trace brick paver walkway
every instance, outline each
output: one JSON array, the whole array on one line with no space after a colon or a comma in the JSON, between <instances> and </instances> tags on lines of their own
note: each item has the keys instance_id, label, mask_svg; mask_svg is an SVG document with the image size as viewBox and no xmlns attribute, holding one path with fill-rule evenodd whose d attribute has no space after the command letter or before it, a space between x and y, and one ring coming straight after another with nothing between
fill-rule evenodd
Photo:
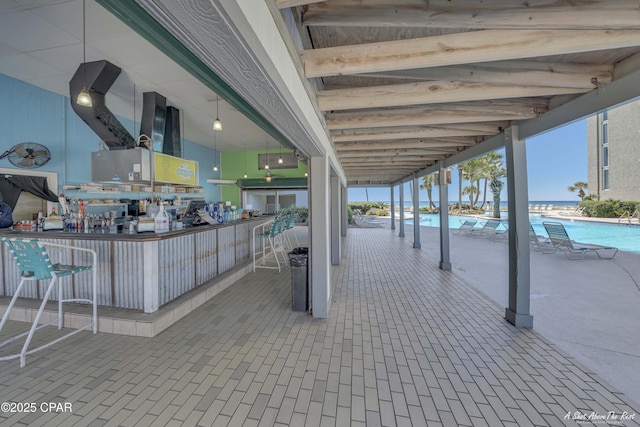
<instances>
[{"instance_id":1,"label":"brick paver walkway","mask_svg":"<svg viewBox=\"0 0 640 427\"><path fill-rule=\"evenodd\" d=\"M37 411L30 413L0 413L1 425L189 425L274 425L452 425L475 426L577 425L571 418L582 412L594 424L605 424L594 417L637 413L625 398L532 331L516 329L503 320L503 310L452 273L439 270L436 262L387 229L351 229L345 242L343 264L332 269L333 301L329 319L319 320L290 310L289 272L261 271L249 275L158 336L146 339L100 333L95 336L85 332L29 357L26 368L20 369L16 360L0 363L0 402L36 403ZM47 402L72 404L72 412L45 412L40 405ZM638 415L617 425L640 425ZM11 321L12 330L24 325Z\"/></svg>"}]
</instances>

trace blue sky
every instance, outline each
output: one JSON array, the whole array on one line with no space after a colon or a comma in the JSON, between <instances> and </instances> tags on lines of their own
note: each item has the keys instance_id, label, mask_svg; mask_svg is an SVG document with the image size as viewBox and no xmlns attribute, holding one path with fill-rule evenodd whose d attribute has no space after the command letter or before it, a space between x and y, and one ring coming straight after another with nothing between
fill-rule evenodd
<instances>
[{"instance_id":1,"label":"blue sky","mask_svg":"<svg viewBox=\"0 0 640 427\"><path fill-rule=\"evenodd\" d=\"M587 181L587 136L586 119L576 122L527 140L527 160L529 191L529 201L580 201L576 193L569 192L566 188L578 181ZM368 188L369 201L390 201L390 192L388 188ZM348 188L348 201L367 201L365 188ZM449 199L453 201L458 199L458 178L457 170L452 170L452 183L449 187ZM405 185L405 199L410 201L409 185ZM420 200L428 200L425 190L420 190ZM505 186L501 195L502 200L507 200L507 191ZM436 201L439 193L434 189L433 197ZM488 192L487 199L492 201L492 194ZM469 185L465 180L463 186ZM463 195L463 201L468 199ZM396 191L396 201L398 196Z\"/></svg>"}]
</instances>

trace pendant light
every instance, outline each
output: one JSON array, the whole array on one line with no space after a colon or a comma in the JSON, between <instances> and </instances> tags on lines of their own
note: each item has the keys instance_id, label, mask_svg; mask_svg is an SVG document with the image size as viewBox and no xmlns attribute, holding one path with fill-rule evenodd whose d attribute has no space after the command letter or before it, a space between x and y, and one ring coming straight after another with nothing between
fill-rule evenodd
<instances>
[{"instance_id":1,"label":"pendant light","mask_svg":"<svg viewBox=\"0 0 640 427\"><path fill-rule=\"evenodd\" d=\"M270 183L272 179L271 172L267 169L269 169L269 161L268 142L268 135L265 131L265 145L267 160L265 166L265 168L267 171L265 178L266 183Z\"/></svg>"},{"instance_id":2,"label":"pendant light","mask_svg":"<svg viewBox=\"0 0 640 427\"><path fill-rule=\"evenodd\" d=\"M266 159L266 163L264 167L265 171L269 169L269 161L268 142L268 135L265 131L265 143Z\"/></svg>"},{"instance_id":3,"label":"pendant light","mask_svg":"<svg viewBox=\"0 0 640 427\"><path fill-rule=\"evenodd\" d=\"M222 131L222 123L220 119L219 118L219 96L217 96L216 101L216 118L213 123L213 130L216 131Z\"/></svg>"},{"instance_id":4,"label":"pendant light","mask_svg":"<svg viewBox=\"0 0 640 427\"><path fill-rule=\"evenodd\" d=\"M243 153L244 159L244 174L243 176L245 179L248 178L247 169L247 159L246 142L244 145L244 155Z\"/></svg>"},{"instance_id":5,"label":"pendant light","mask_svg":"<svg viewBox=\"0 0 640 427\"><path fill-rule=\"evenodd\" d=\"M85 9L86 7L85 0L83 0L83 6L82 10L83 16L83 73L84 75L83 80L84 80L82 89L79 93L76 100L76 104L86 107L92 107L92 99L90 93L87 89L86 84L86 22Z\"/></svg>"},{"instance_id":6,"label":"pendant light","mask_svg":"<svg viewBox=\"0 0 640 427\"><path fill-rule=\"evenodd\" d=\"M218 171L217 152L217 145L216 134L214 131L214 151L215 163L213 167L213 171Z\"/></svg>"},{"instance_id":7,"label":"pendant light","mask_svg":"<svg viewBox=\"0 0 640 427\"><path fill-rule=\"evenodd\" d=\"M282 145L280 145L280 149L279 150L280 152L278 160L278 164L283 164L282 151Z\"/></svg>"}]
</instances>

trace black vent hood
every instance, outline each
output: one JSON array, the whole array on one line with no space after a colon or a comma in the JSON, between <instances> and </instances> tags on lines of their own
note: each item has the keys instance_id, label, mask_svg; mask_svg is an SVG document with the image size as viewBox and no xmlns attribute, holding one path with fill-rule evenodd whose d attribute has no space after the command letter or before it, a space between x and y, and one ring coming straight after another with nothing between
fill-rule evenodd
<instances>
[{"instance_id":1,"label":"black vent hood","mask_svg":"<svg viewBox=\"0 0 640 427\"><path fill-rule=\"evenodd\" d=\"M105 60L82 63L70 81L70 95L72 108L78 115L101 139L111 150L135 148L135 140L114 115L106 106L105 99L106 94L121 72L120 68ZM78 94L83 88L87 89L91 96L93 105L89 107L78 105L76 101Z\"/></svg>"}]
</instances>

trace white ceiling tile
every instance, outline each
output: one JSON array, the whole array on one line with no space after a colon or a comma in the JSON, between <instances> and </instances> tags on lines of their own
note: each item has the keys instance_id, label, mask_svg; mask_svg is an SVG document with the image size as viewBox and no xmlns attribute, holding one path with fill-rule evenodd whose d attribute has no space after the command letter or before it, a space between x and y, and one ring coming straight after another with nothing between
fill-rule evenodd
<instances>
[{"instance_id":1,"label":"white ceiling tile","mask_svg":"<svg viewBox=\"0 0 640 427\"><path fill-rule=\"evenodd\" d=\"M78 39L74 38L68 33L43 19L34 13L27 11L6 15L0 16L0 38L4 43L24 52L46 49L78 43Z\"/></svg>"},{"instance_id":2,"label":"white ceiling tile","mask_svg":"<svg viewBox=\"0 0 640 427\"><path fill-rule=\"evenodd\" d=\"M23 81L51 76L57 76L66 74L63 70L55 69L49 65L30 56L25 54L20 54L16 55L8 56L0 58L0 73L4 74Z\"/></svg>"}]
</instances>

